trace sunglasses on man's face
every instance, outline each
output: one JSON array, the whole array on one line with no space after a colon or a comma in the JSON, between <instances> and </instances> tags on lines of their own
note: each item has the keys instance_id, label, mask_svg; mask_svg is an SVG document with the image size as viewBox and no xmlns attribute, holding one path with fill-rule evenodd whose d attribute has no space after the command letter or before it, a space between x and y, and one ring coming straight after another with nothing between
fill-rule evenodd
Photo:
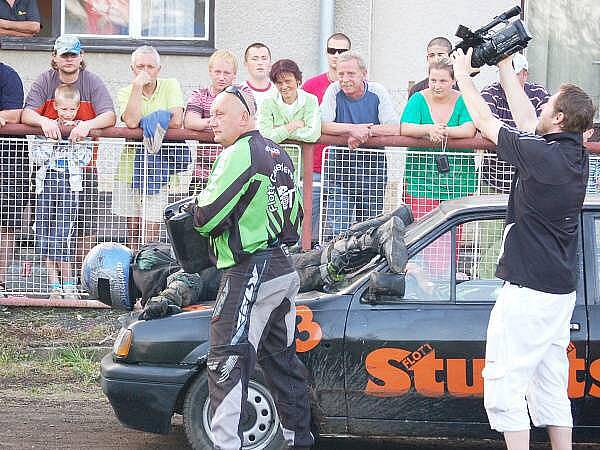
<instances>
[{"instance_id":1,"label":"sunglasses on man's face","mask_svg":"<svg viewBox=\"0 0 600 450\"><path fill-rule=\"evenodd\" d=\"M244 97L239 89L235 86L228 86L224 91L231 94L235 95L241 102L244 106L250 115L250 110L248 105Z\"/></svg>"},{"instance_id":2,"label":"sunglasses on man's face","mask_svg":"<svg viewBox=\"0 0 600 450\"><path fill-rule=\"evenodd\" d=\"M327 47L327 53L331 55L344 53L345 52L349 50L350 49L344 48L339 48Z\"/></svg>"}]
</instances>

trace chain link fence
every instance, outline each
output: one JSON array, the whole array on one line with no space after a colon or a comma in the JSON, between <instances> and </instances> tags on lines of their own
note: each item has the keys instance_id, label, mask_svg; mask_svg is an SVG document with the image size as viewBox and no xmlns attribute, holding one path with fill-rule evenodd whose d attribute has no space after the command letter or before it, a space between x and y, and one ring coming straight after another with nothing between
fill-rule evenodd
<instances>
[{"instance_id":1,"label":"chain link fence","mask_svg":"<svg viewBox=\"0 0 600 450\"><path fill-rule=\"evenodd\" d=\"M7 293L42 297L51 296L58 285L73 284L74 295L86 296L79 285L79 271L83 258L94 245L101 242L119 242L135 250L146 242L168 240L162 217L166 205L199 192L206 184L212 165L222 149L219 145L190 140L164 143L156 155L146 152L141 142L126 141L122 138L103 138L74 145L64 141L57 142L34 136L0 138L0 218L0 279ZM436 152L397 148L349 150L345 147L329 146L324 153L319 225L319 242L323 243L335 237L354 223L391 211L402 204L409 204L417 220L445 200L472 195L509 193L512 171L511 167L495 158L495 154L472 150ZM496 220L476 222L459 227L455 234L455 246L451 245L451 233L429 246L418 255L419 267L426 269L428 279L433 279L448 270L454 253L459 274L492 277L502 238L503 221ZM588 193L599 192L600 157L591 155ZM300 184L302 154L299 145L283 145L296 165L297 180Z\"/></svg>"},{"instance_id":2,"label":"chain link fence","mask_svg":"<svg viewBox=\"0 0 600 450\"><path fill-rule=\"evenodd\" d=\"M145 151L143 144L119 138L103 138L72 144L67 141L54 141L35 136L0 138L0 218L0 280L4 285L6 294L69 298L86 297L80 286L79 273L84 256L99 242L120 242L135 251L146 242L168 240L162 217L168 204L197 193L205 187L212 165L223 148L219 145L195 141L165 142L155 154ZM301 150L298 145L283 145L294 161L299 183Z\"/></svg>"},{"instance_id":3,"label":"chain link fence","mask_svg":"<svg viewBox=\"0 0 600 450\"><path fill-rule=\"evenodd\" d=\"M474 195L509 194L514 171L510 165L497 159L495 154L477 150L436 152L402 148L370 149L359 149L351 151L345 147L330 146L325 149L323 158L322 191L320 201L319 240L321 244L335 238L354 223L391 211L404 204L409 204L417 221L444 201ZM448 279L453 255L456 260L458 278L463 275L465 279L492 279L500 251L504 226L503 219L476 221L457 227L453 244L451 233L446 233L417 254L408 266L417 280L425 283L437 279ZM590 155L590 167L587 193L599 193L600 169L600 157ZM418 295L425 296L424 290Z\"/></svg>"}]
</instances>

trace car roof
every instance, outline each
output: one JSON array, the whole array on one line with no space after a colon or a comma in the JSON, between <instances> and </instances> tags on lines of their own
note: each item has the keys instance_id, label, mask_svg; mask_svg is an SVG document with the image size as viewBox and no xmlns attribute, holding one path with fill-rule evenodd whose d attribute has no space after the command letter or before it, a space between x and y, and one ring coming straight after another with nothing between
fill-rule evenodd
<instances>
[{"instance_id":1,"label":"car roof","mask_svg":"<svg viewBox=\"0 0 600 450\"><path fill-rule=\"evenodd\" d=\"M470 213L480 213L499 214L503 216L506 208L509 196L505 194L499 195L476 195L449 200L444 201L440 203L439 207L433 210L414 223L407 227L405 239L408 245L421 236L428 233L442 224L452 219L453 217ZM600 209L600 194L589 194L585 197L583 208L584 210L595 209Z\"/></svg>"}]
</instances>

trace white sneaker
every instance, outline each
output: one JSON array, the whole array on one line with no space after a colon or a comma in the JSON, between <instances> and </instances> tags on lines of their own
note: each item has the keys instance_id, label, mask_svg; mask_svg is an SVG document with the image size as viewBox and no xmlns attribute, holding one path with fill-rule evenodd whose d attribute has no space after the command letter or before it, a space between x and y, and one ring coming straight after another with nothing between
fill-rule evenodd
<instances>
[{"instance_id":1,"label":"white sneaker","mask_svg":"<svg viewBox=\"0 0 600 450\"><path fill-rule=\"evenodd\" d=\"M62 288L55 288L50 292L49 299L50 300L62 300L63 298L63 292Z\"/></svg>"},{"instance_id":2,"label":"white sneaker","mask_svg":"<svg viewBox=\"0 0 600 450\"><path fill-rule=\"evenodd\" d=\"M76 285L64 285L63 287L64 293L62 297L63 299L68 300L81 300L81 296L78 290Z\"/></svg>"}]
</instances>

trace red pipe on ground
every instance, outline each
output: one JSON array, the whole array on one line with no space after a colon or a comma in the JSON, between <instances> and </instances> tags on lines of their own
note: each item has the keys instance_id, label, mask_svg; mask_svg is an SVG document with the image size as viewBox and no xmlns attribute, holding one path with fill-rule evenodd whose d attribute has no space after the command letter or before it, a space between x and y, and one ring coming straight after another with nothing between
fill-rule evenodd
<instances>
[{"instance_id":1,"label":"red pipe on ground","mask_svg":"<svg viewBox=\"0 0 600 450\"><path fill-rule=\"evenodd\" d=\"M97 300L67 300L63 299L57 300L52 300L44 298L20 296L8 296L3 298L0 297L0 306L11 306L24 307L22 306L35 307L80 308L107 309L111 307Z\"/></svg>"}]
</instances>

